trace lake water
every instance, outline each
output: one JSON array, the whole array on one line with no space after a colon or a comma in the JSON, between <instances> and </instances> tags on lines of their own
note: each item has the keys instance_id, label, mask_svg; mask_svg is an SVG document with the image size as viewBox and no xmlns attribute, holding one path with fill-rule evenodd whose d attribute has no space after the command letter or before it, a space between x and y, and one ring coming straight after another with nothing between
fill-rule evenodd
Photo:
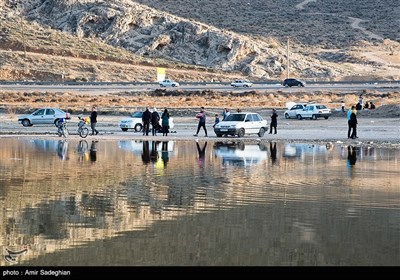
<instances>
[{"instance_id":1,"label":"lake water","mask_svg":"<svg viewBox=\"0 0 400 280\"><path fill-rule=\"evenodd\" d=\"M121 266L144 265L245 265L291 266L350 265L400 266L400 150L364 146L355 147L284 143L257 144L201 142L83 141L0 139L0 203L1 207L0 248L3 254L0 265L31 265L56 266L117 265Z\"/></svg>"}]
</instances>

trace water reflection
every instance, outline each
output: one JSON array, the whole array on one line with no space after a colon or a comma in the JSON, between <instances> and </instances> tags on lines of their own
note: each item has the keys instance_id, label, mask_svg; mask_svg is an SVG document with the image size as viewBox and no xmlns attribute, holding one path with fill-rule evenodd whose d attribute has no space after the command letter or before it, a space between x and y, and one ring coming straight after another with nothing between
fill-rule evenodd
<instances>
[{"instance_id":1,"label":"water reflection","mask_svg":"<svg viewBox=\"0 0 400 280\"><path fill-rule=\"evenodd\" d=\"M398 164L399 150L334 145L328 149L323 145L272 143L255 145L251 144L218 142L211 147L205 142L103 141L47 141L39 142L0 138L0 249L29 245L29 252L18 259L18 264L63 265L315 265L400 265L400 211L398 203L400 199ZM60 163L59 146L63 146L63 158L70 158ZM348 162L352 177L343 176ZM0 265L13 265L2 258ZM91 164L94 154L97 164Z\"/></svg>"},{"instance_id":2,"label":"water reflection","mask_svg":"<svg viewBox=\"0 0 400 280\"><path fill-rule=\"evenodd\" d=\"M97 161L97 145L98 141L92 141L91 143L89 156L92 163L93 162Z\"/></svg>"},{"instance_id":3,"label":"water reflection","mask_svg":"<svg viewBox=\"0 0 400 280\"><path fill-rule=\"evenodd\" d=\"M247 144L240 142L216 142L214 145L214 151L216 156L222 158L223 165L247 166L257 164L268 158L267 157L267 153L265 149L265 144L261 143L257 145L255 144ZM276 150L275 152L275 161L276 159Z\"/></svg>"},{"instance_id":4,"label":"water reflection","mask_svg":"<svg viewBox=\"0 0 400 280\"><path fill-rule=\"evenodd\" d=\"M68 160L67 154L68 146L68 141L64 140L59 140L58 142L57 149L57 153L58 157L62 160Z\"/></svg>"},{"instance_id":5,"label":"water reflection","mask_svg":"<svg viewBox=\"0 0 400 280\"><path fill-rule=\"evenodd\" d=\"M203 168L205 164L205 155L207 144L207 142L204 143L202 147L199 146L201 145L197 142L196 141L197 152L198 150L198 155L197 159L198 165L199 167Z\"/></svg>"}]
</instances>

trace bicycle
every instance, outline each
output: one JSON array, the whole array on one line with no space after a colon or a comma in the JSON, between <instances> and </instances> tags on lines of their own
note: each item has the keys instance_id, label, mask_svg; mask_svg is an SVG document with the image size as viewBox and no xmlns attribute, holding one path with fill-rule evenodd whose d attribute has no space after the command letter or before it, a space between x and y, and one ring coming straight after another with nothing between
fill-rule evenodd
<instances>
[{"instance_id":1,"label":"bicycle","mask_svg":"<svg viewBox=\"0 0 400 280\"><path fill-rule=\"evenodd\" d=\"M57 128L57 133L59 137L64 136L66 138L68 137L69 133L67 127L67 123L65 119L64 118L60 118L56 124Z\"/></svg>"},{"instance_id":2,"label":"bicycle","mask_svg":"<svg viewBox=\"0 0 400 280\"><path fill-rule=\"evenodd\" d=\"M89 130L86 126L89 122L89 119L87 118L83 118L80 116L78 116L79 120L78 125L78 135L83 138L86 138L88 136Z\"/></svg>"}]
</instances>

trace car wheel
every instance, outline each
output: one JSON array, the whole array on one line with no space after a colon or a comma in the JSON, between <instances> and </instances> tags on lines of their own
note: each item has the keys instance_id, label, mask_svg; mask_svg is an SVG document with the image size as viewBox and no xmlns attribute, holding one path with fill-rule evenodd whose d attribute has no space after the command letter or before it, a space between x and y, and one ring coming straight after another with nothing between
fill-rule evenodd
<instances>
[{"instance_id":1,"label":"car wheel","mask_svg":"<svg viewBox=\"0 0 400 280\"><path fill-rule=\"evenodd\" d=\"M327 119L330 117L327 116L323 118Z\"/></svg>"},{"instance_id":2,"label":"car wheel","mask_svg":"<svg viewBox=\"0 0 400 280\"><path fill-rule=\"evenodd\" d=\"M288 113L286 113L285 116L286 119L289 119L290 118Z\"/></svg>"},{"instance_id":3,"label":"car wheel","mask_svg":"<svg viewBox=\"0 0 400 280\"><path fill-rule=\"evenodd\" d=\"M222 134L216 134L217 137L222 137Z\"/></svg>"},{"instance_id":4,"label":"car wheel","mask_svg":"<svg viewBox=\"0 0 400 280\"><path fill-rule=\"evenodd\" d=\"M317 120L317 116L314 114L313 113L312 118L313 120Z\"/></svg>"},{"instance_id":5,"label":"car wheel","mask_svg":"<svg viewBox=\"0 0 400 280\"><path fill-rule=\"evenodd\" d=\"M250 87L248 85L244 85L245 89L246 88Z\"/></svg>"},{"instance_id":6,"label":"car wheel","mask_svg":"<svg viewBox=\"0 0 400 280\"><path fill-rule=\"evenodd\" d=\"M175 87L177 85L173 84L172 83L172 87Z\"/></svg>"},{"instance_id":7,"label":"car wheel","mask_svg":"<svg viewBox=\"0 0 400 280\"><path fill-rule=\"evenodd\" d=\"M298 120L302 120L302 116L299 114L296 116Z\"/></svg>"},{"instance_id":8,"label":"car wheel","mask_svg":"<svg viewBox=\"0 0 400 280\"><path fill-rule=\"evenodd\" d=\"M284 84L284 85L287 89L289 86L288 84Z\"/></svg>"},{"instance_id":9,"label":"car wheel","mask_svg":"<svg viewBox=\"0 0 400 280\"><path fill-rule=\"evenodd\" d=\"M245 134L245 130L246 129L243 128L239 129L238 133L238 137L243 137Z\"/></svg>"},{"instance_id":10,"label":"car wheel","mask_svg":"<svg viewBox=\"0 0 400 280\"><path fill-rule=\"evenodd\" d=\"M128 128L121 128L121 130L125 132L128 131Z\"/></svg>"},{"instance_id":11,"label":"car wheel","mask_svg":"<svg viewBox=\"0 0 400 280\"><path fill-rule=\"evenodd\" d=\"M142 124L136 124L134 128L135 131L138 132L142 130Z\"/></svg>"},{"instance_id":12,"label":"car wheel","mask_svg":"<svg viewBox=\"0 0 400 280\"><path fill-rule=\"evenodd\" d=\"M265 133L265 129L264 128L260 128L258 135L259 137L263 137Z\"/></svg>"},{"instance_id":13,"label":"car wheel","mask_svg":"<svg viewBox=\"0 0 400 280\"><path fill-rule=\"evenodd\" d=\"M24 127L31 126L31 124L29 120L28 119L24 119L22 122L22 124Z\"/></svg>"},{"instance_id":14,"label":"car wheel","mask_svg":"<svg viewBox=\"0 0 400 280\"><path fill-rule=\"evenodd\" d=\"M298 87L302 87L303 86L300 82L298 85Z\"/></svg>"}]
</instances>

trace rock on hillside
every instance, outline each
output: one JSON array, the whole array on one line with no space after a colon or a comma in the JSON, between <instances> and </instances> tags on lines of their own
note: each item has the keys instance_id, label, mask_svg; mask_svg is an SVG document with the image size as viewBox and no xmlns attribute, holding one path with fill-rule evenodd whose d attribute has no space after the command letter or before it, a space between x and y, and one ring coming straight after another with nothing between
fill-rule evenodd
<instances>
[{"instance_id":1,"label":"rock on hillside","mask_svg":"<svg viewBox=\"0 0 400 280\"><path fill-rule=\"evenodd\" d=\"M162 57L189 64L199 65L229 71L234 70L241 71L243 74L259 78L279 77L286 72L286 48L272 39L258 38L253 38L218 29L214 27L168 14L127 0L114 1L88 0L84 1L66 0L32 0L19 3L22 12L29 20L82 37L96 37L111 45L121 47L140 55L151 57ZM329 62L323 62L312 56L305 56L299 53L291 56L290 72L296 75L309 77L332 78L337 76L352 75L351 70L344 70ZM11 9L15 9L14 1L5 1Z\"/></svg>"}]
</instances>

